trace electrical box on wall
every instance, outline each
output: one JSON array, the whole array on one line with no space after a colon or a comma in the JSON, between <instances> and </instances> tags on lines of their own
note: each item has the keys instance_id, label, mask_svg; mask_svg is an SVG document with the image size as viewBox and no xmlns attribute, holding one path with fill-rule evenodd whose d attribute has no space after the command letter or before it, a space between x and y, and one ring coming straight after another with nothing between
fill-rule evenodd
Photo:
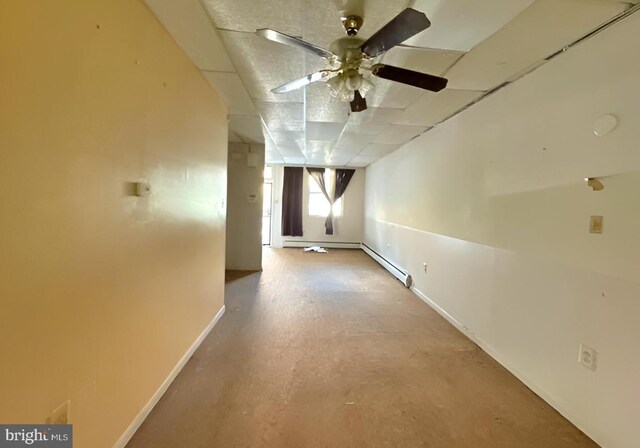
<instances>
[{"instance_id":1,"label":"electrical box on wall","mask_svg":"<svg viewBox=\"0 0 640 448\"><path fill-rule=\"evenodd\" d=\"M149 197L151 194L151 187L149 183L142 181L140 181L135 183L136 189L136 196L141 197Z\"/></svg>"},{"instance_id":2,"label":"electrical box on wall","mask_svg":"<svg viewBox=\"0 0 640 448\"><path fill-rule=\"evenodd\" d=\"M590 233L597 234L602 234L603 232L603 216L591 216L590 219L590 225L589 229Z\"/></svg>"}]
</instances>

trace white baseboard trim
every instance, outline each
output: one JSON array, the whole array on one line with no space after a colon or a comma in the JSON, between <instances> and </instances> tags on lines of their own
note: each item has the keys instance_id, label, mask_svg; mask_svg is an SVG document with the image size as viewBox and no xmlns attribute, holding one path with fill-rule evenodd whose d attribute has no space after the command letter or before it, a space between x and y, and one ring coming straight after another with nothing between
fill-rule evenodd
<instances>
[{"instance_id":1,"label":"white baseboard trim","mask_svg":"<svg viewBox=\"0 0 640 448\"><path fill-rule=\"evenodd\" d=\"M519 371L497 351L484 341L478 337L467 327L460 322L427 296L414 286L411 286L411 291L444 318L457 329L477 345L497 362L505 368L526 386L563 416L600 446L605 448L605 445L591 435L580 425L576 423L576 419L553 399L542 389Z\"/></svg>"},{"instance_id":2,"label":"white baseboard trim","mask_svg":"<svg viewBox=\"0 0 640 448\"><path fill-rule=\"evenodd\" d=\"M320 246L325 248L342 249L361 249L361 243L343 242L326 242L304 241L283 241L283 248L301 248L313 246Z\"/></svg>"},{"instance_id":3,"label":"white baseboard trim","mask_svg":"<svg viewBox=\"0 0 640 448\"><path fill-rule=\"evenodd\" d=\"M138 414L120 438L114 445L114 448L124 448L162 397L169 387L192 356L207 336L219 321L225 312L225 306L223 305L211 322L207 326L190 347L151 398Z\"/></svg>"}]
</instances>

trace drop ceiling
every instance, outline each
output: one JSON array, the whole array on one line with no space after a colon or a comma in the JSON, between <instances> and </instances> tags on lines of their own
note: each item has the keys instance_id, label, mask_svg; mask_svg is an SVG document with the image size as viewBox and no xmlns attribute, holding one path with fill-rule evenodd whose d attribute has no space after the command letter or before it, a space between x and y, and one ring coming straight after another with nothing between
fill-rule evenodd
<instances>
[{"instance_id":1,"label":"drop ceiling","mask_svg":"<svg viewBox=\"0 0 640 448\"><path fill-rule=\"evenodd\" d=\"M482 98L486 93L544 63L547 58L640 1L589 0L388 0L181 0L144 0L210 83L220 92L229 108L229 142L264 143L267 163L363 167L388 154ZM375 89L367 97L369 110L351 114L348 104L332 98L327 85L318 83L291 93L276 95L270 89L324 68L324 60L296 49L274 43L254 35L256 28L272 28L327 48L332 41L345 35L339 17L345 11L364 14L364 23L359 36L366 38L408 6L426 13L432 23L431 27L385 54L382 62L449 78L449 86L438 94L374 77Z\"/></svg>"}]
</instances>

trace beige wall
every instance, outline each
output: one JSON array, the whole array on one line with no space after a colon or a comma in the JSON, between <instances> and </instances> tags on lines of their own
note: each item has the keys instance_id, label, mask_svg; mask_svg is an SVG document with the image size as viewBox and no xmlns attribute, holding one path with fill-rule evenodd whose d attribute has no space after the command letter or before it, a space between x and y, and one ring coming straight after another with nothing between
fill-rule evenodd
<instances>
[{"instance_id":1,"label":"beige wall","mask_svg":"<svg viewBox=\"0 0 640 448\"><path fill-rule=\"evenodd\" d=\"M309 193L309 175L306 169L304 170L303 189L303 237L281 236L282 204L281 206L283 176L284 170L282 165L274 166L274 184L273 229L272 245L276 247L282 247L284 241L318 242L323 243L333 242L354 243L361 243L364 221L364 203L365 169L357 169L348 186L343 197L343 216L334 218L334 235L326 235L324 226L325 218L309 215L308 203Z\"/></svg>"},{"instance_id":2,"label":"beige wall","mask_svg":"<svg viewBox=\"0 0 640 448\"><path fill-rule=\"evenodd\" d=\"M488 351L605 448L633 448L640 438L638 397L640 360L632 355L640 338L640 284L637 277L640 266L639 209L640 185L640 89L636 88L640 70L637 48L638 13L566 53L367 168L365 242L411 272L417 290ZM593 135L593 122L609 112L618 115L620 125L613 133L601 138ZM594 373L576 363L581 342L598 350L598 367ZM598 236L588 232L590 215L604 215L604 233ZM595 193L584 184L583 177L602 176L606 189Z\"/></svg>"},{"instance_id":3,"label":"beige wall","mask_svg":"<svg viewBox=\"0 0 640 448\"><path fill-rule=\"evenodd\" d=\"M229 143L228 178L227 228L226 243L226 268L234 270L262 270L262 209L264 158L264 145L251 145L239 143ZM256 156L257 166L248 166L248 157L249 151ZM256 195L256 201L251 203L248 199L248 195Z\"/></svg>"},{"instance_id":4,"label":"beige wall","mask_svg":"<svg viewBox=\"0 0 640 448\"><path fill-rule=\"evenodd\" d=\"M0 1L0 297L2 308L0 315L0 422L7 423L43 422L54 408L69 399L76 447L112 447L223 304L223 285L227 140L226 107L140 0L47 0L38 2ZM149 198L132 197L129 182L146 179L154 190Z\"/></svg>"}]
</instances>

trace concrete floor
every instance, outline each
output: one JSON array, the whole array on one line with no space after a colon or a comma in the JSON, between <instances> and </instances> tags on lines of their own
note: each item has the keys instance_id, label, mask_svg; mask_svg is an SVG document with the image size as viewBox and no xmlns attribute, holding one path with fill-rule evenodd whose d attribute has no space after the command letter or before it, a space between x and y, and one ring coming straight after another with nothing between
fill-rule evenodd
<instances>
[{"instance_id":1,"label":"concrete floor","mask_svg":"<svg viewBox=\"0 0 640 448\"><path fill-rule=\"evenodd\" d=\"M213 330L129 444L128 448L240 448L419 447L442 448L533 448L598 447L594 443L362 252L332 249L328 254L304 254L301 249L265 249L264 272L241 277L227 283L227 313Z\"/></svg>"}]
</instances>

